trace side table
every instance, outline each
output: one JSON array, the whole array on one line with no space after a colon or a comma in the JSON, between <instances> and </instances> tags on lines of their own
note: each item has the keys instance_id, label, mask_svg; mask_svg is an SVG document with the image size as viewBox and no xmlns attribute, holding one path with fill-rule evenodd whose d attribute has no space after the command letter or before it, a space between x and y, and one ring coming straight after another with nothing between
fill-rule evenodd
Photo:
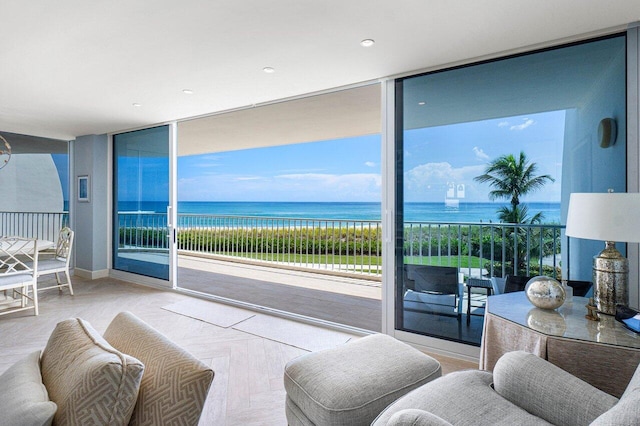
<instances>
[{"instance_id":1,"label":"side table","mask_svg":"<svg viewBox=\"0 0 640 426\"><path fill-rule=\"evenodd\" d=\"M492 296L488 298L481 346L480 369L492 370L500 356L508 351L523 350L536 354L583 380L612 395L620 397L640 362L640 336L624 327L611 316L600 314L601 320L596 322L585 319L587 298L575 297L556 310L544 310L534 307L527 299L523 291Z\"/></svg>"},{"instance_id":2,"label":"side table","mask_svg":"<svg viewBox=\"0 0 640 426\"><path fill-rule=\"evenodd\" d=\"M487 299L491 295L493 287L492 286L491 280L486 279L472 278L468 278L464 284L467 288L467 324L471 323L470 322L471 310L472 307L471 302L471 292L472 288L482 288L486 290ZM486 304L485 307L486 310Z\"/></svg>"}]
</instances>

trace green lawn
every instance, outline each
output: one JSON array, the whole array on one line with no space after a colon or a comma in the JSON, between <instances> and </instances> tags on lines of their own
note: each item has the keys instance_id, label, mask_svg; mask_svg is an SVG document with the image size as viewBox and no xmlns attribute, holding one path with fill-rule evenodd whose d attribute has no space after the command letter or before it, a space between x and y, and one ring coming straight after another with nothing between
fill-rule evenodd
<instances>
[{"instance_id":1,"label":"green lawn","mask_svg":"<svg viewBox=\"0 0 640 426\"><path fill-rule=\"evenodd\" d=\"M454 256L427 257L411 256L405 256L405 264L412 264L436 266L447 266L467 268L483 268L483 263L487 260L473 256L460 256L462 257Z\"/></svg>"},{"instance_id":2,"label":"green lawn","mask_svg":"<svg viewBox=\"0 0 640 426\"><path fill-rule=\"evenodd\" d=\"M231 256L259 260L300 264L312 263L315 264L333 264L354 265L354 264L366 266L371 265L381 265L382 261L380 256L342 255L323 255L299 254L295 253L287 254L278 253L274 254L262 253L232 253ZM219 253L226 255L226 253Z\"/></svg>"},{"instance_id":3,"label":"green lawn","mask_svg":"<svg viewBox=\"0 0 640 426\"><path fill-rule=\"evenodd\" d=\"M248 253L235 253L231 256L258 260L299 264L330 264L349 265L378 266L382 265L382 258L379 256L341 255L331 256L333 255L289 254ZM484 260L478 257L463 256L459 258L456 256L446 257L448 256L433 257L405 256L405 264L418 264L436 266L447 266L469 268L482 268Z\"/></svg>"}]
</instances>

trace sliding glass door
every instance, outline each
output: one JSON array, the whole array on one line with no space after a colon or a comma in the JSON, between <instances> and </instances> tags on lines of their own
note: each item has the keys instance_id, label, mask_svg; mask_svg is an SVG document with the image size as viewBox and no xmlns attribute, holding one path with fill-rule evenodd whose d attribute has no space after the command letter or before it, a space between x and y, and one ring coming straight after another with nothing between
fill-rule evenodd
<instances>
[{"instance_id":1,"label":"sliding glass door","mask_svg":"<svg viewBox=\"0 0 640 426\"><path fill-rule=\"evenodd\" d=\"M510 282L526 282L530 276L544 275L561 280L591 281L591 258L602 249L602 242L582 240L567 240L563 234L569 197L572 192L626 192L626 55L625 36L621 35L512 57L400 79L396 83L397 223L395 317L395 329L479 346L482 333L484 309L489 294L511 291ZM603 142L598 135L598 125L604 118L617 124L617 139Z\"/></svg>"},{"instance_id":2,"label":"sliding glass door","mask_svg":"<svg viewBox=\"0 0 640 426\"><path fill-rule=\"evenodd\" d=\"M161 126L153 128L113 135L114 148L113 241L113 268L119 270L161 279L169 281L170 263L170 233L168 217L168 211L170 196L170 159L170 126Z\"/></svg>"}]
</instances>

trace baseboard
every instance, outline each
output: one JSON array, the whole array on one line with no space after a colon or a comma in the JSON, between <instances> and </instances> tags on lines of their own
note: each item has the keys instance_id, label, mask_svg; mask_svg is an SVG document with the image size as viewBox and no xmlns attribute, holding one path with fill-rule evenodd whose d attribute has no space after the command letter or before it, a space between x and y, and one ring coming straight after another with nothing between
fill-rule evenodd
<instances>
[{"instance_id":1,"label":"baseboard","mask_svg":"<svg viewBox=\"0 0 640 426\"><path fill-rule=\"evenodd\" d=\"M73 275L77 275L79 277L88 279L92 280L101 278L105 278L109 276L109 269L94 271L85 270L77 267L74 270Z\"/></svg>"}]
</instances>

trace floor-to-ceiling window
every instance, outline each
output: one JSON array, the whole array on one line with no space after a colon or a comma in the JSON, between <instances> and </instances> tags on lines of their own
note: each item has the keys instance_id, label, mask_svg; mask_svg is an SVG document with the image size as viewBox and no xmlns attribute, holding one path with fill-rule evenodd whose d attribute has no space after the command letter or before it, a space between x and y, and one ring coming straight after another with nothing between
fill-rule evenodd
<instances>
[{"instance_id":1,"label":"floor-to-ceiling window","mask_svg":"<svg viewBox=\"0 0 640 426\"><path fill-rule=\"evenodd\" d=\"M559 279L590 280L591 266L587 260L602 248L597 242L578 241L567 242L563 229L570 192L624 192L626 188L626 38L622 35L399 79L396 83L396 212L396 232L399 237L396 249L395 329L476 345L480 343L486 294L504 291L498 284L508 277L553 276ZM618 130L616 139L604 145L598 135L599 122L612 117Z\"/></svg>"},{"instance_id":2,"label":"floor-to-ceiling window","mask_svg":"<svg viewBox=\"0 0 640 426\"><path fill-rule=\"evenodd\" d=\"M178 287L244 303L373 331L381 330L380 127L380 84L372 84L354 88L184 121L178 124Z\"/></svg>"},{"instance_id":3,"label":"floor-to-ceiling window","mask_svg":"<svg viewBox=\"0 0 640 426\"><path fill-rule=\"evenodd\" d=\"M167 219L169 200L169 126L160 126L153 128L117 134L113 138L114 149L113 216L113 265L114 269L135 273L165 280L169 280L169 260L170 256Z\"/></svg>"}]
</instances>

